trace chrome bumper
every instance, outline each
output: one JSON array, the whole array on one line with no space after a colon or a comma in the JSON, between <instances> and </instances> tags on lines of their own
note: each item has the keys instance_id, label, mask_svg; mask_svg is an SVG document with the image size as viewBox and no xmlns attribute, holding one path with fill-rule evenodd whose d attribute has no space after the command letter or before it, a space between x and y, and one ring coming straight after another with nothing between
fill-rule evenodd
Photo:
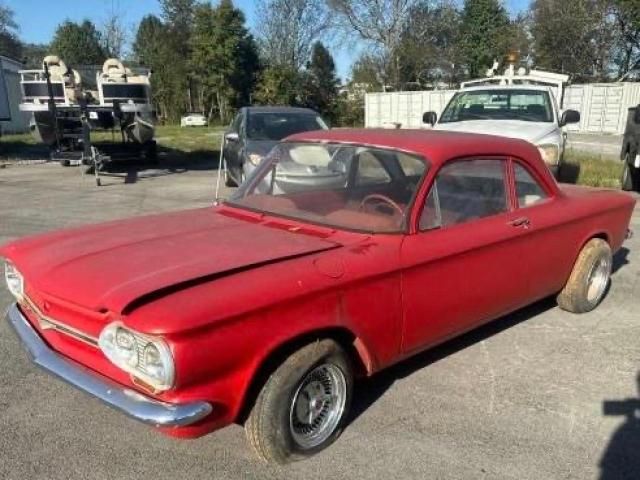
<instances>
[{"instance_id":1,"label":"chrome bumper","mask_svg":"<svg viewBox=\"0 0 640 480\"><path fill-rule=\"evenodd\" d=\"M7 320L19 338L31 357L33 362L47 372L58 377L82 391L101 400L108 405L143 423L161 427L177 427L190 425L204 418L213 410L209 403L200 401L181 404L172 404L155 400L120 385L60 355L48 347L37 332L29 323L15 303L9 307L6 316Z\"/></svg>"}]
</instances>

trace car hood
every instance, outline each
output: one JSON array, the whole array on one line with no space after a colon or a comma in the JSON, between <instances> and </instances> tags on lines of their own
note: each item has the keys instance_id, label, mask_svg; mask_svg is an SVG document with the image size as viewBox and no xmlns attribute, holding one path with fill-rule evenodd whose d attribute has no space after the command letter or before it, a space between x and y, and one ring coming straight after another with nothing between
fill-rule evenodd
<instances>
[{"instance_id":1,"label":"car hood","mask_svg":"<svg viewBox=\"0 0 640 480\"><path fill-rule=\"evenodd\" d=\"M181 288L245 269L338 247L336 243L320 238L264 225L241 218L235 218L214 208L206 208L130 219L29 237L9 244L0 249L0 255L9 258L23 275L28 287L60 299L97 311L107 310L122 314L132 302L150 295Z\"/></svg>"},{"instance_id":2,"label":"car hood","mask_svg":"<svg viewBox=\"0 0 640 480\"><path fill-rule=\"evenodd\" d=\"M501 136L526 140L535 144L556 130L558 126L554 123L544 122L533 122L514 120L467 120L469 121L449 122L435 125L434 129L441 130L485 134Z\"/></svg>"}]
</instances>

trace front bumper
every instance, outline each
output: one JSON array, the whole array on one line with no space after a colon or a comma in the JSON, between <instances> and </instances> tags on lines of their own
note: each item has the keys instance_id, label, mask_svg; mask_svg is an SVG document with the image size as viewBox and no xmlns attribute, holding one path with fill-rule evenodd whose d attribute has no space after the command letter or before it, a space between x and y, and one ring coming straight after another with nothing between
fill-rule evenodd
<instances>
[{"instance_id":1,"label":"front bumper","mask_svg":"<svg viewBox=\"0 0 640 480\"><path fill-rule=\"evenodd\" d=\"M180 404L171 404L153 399L116 383L64 357L48 347L37 332L29 323L15 303L8 310L6 316L7 320L19 338L31 357L33 362L47 372L58 377L82 391L101 400L108 405L141 422L159 427L181 427L193 424L201 420L211 413L213 407L207 402L199 401Z\"/></svg>"}]
</instances>

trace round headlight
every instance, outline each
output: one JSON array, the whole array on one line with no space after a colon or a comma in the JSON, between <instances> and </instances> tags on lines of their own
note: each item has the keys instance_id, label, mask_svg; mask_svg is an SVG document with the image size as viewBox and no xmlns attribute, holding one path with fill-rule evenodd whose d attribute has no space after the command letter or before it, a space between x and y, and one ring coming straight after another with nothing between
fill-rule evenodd
<instances>
[{"instance_id":1,"label":"round headlight","mask_svg":"<svg viewBox=\"0 0 640 480\"><path fill-rule=\"evenodd\" d=\"M7 287L12 294L19 300L23 298L24 292L24 281L22 276L20 273L12 263L8 261L5 261L4 269L5 271L5 278Z\"/></svg>"},{"instance_id":2,"label":"round headlight","mask_svg":"<svg viewBox=\"0 0 640 480\"><path fill-rule=\"evenodd\" d=\"M170 349L162 339L149 337L131 330L117 321L106 326L100 334L98 342L99 346L107 358L115 365L158 390L165 390L173 387L174 375L174 365Z\"/></svg>"}]
</instances>

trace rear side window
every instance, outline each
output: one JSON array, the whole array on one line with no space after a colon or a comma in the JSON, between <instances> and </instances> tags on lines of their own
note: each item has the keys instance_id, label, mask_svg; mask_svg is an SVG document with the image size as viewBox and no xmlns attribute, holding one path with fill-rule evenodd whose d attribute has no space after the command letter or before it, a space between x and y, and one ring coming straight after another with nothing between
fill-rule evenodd
<instances>
[{"instance_id":1,"label":"rear side window","mask_svg":"<svg viewBox=\"0 0 640 480\"><path fill-rule=\"evenodd\" d=\"M358 186L382 184L391 182L391 178L390 176L383 166L381 162L371 151L364 150L358 154L358 168L356 178L356 185Z\"/></svg>"},{"instance_id":2,"label":"rear side window","mask_svg":"<svg viewBox=\"0 0 640 480\"><path fill-rule=\"evenodd\" d=\"M420 222L420 229L424 230L462 223L502 213L508 210L507 196L505 184L505 160L486 160L460 160L445 165L437 175L426 202L422 214Z\"/></svg>"},{"instance_id":3,"label":"rear side window","mask_svg":"<svg viewBox=\"0 0 640 480\"><path fill-rule=\"evenodd\" d=\"M514 163L515 185L518 202L518 206L522 208L534 205L543 201L547 198L547 195L541 186L523 166L517 163Z\"/></svg>"}]
</instances>

